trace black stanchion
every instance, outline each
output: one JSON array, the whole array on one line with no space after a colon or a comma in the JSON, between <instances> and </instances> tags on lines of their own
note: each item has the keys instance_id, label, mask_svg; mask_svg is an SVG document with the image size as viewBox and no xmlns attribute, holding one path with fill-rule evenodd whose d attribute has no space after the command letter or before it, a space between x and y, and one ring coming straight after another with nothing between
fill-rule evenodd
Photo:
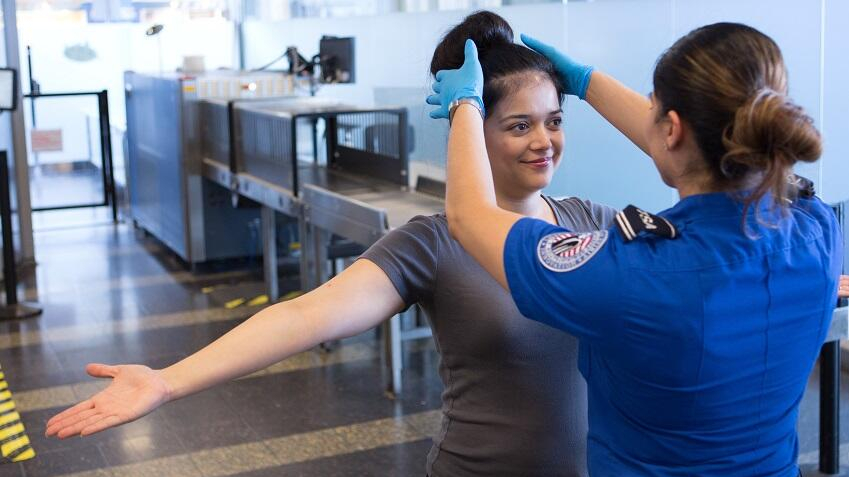
<instances>
[{"instance_id":1,"label":"black stanchion","mask_svg":"<svg viewBox=\"0 0 849 477\"><path fill-rule=\"evenodd\" d=\"M21 319L40 315L42 310L33 306L19 303L17 299L17 279L14 254L12 230L9 170L6 151L0 151L0 215L2 231L3 265L3 274L6 298L6 306L0 305L0 320Z\"/></svg>"},{"instance_id":2,"label":"black stanchion","mask_svg":"<svg viewBox=\"0 0 849 477\"><path fill-rule=\"evenodd\" d=\"M840 470L839 441L839 424L840 402L839 392L840 384L840 350L839 341L832 341L824 344L821 351L820 360L820 378L821 382L820 399L819 471L826 474L838 474Z\"/></svg>"}]
</instances>

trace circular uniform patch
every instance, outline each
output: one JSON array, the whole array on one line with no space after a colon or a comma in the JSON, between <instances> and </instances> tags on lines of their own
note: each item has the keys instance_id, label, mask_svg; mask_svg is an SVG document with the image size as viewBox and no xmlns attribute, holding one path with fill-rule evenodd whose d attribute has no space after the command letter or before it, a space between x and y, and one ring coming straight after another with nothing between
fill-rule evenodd
<instances>
[{"instance_id":1,"label":"circular uniform patch","mask_svg":"<svg viewBox=\"0 0 849 477\"><path fill-rule=\"evenodd\" d=\"M605 230L579 234L562 232L547 235L540 240L537 251L540 262L548 269L555 272L567 272L579 268L597 253L608 239L608 232Z\"/></svg>"}]
</instances>

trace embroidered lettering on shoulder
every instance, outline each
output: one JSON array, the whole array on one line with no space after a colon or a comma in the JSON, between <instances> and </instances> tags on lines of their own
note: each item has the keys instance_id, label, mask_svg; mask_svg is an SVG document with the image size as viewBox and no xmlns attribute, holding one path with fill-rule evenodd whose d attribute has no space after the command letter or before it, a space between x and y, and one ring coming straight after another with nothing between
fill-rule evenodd
<instances>
[{"instance_id":1,"label":"embroidered lettering on shoulder","mask_svg":"<svg viewBox=\"0 0 849 477\"><path fill-rule=\"evenodd\" d=\"M540 263L548 269L555 272L567 272L577 269L592 258L602 247L608 239L608 231L594 231L596 232L578 234L565 232L560 232L547 235L541 239L538 245L537 253Z\"/></svg>"},{"instance_id":2,"label":"embroidered lettering on shoulder","mask_svg":"<svg viewBox=\"0 0 849 477\"><path fill-rule=\"evenodd\" d=\"M630 204L616 215L616 223L626 242L633 240L643 231L667 238L673 239L678 236L676 228L667 220L660 216L649 213Z\"/></svg>"}]
</instances>

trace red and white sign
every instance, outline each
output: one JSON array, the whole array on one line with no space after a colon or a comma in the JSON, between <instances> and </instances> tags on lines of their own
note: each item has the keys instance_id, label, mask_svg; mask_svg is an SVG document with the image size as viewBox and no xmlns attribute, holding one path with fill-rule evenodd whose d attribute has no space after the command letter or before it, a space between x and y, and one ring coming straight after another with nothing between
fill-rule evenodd
<instances>
[{"instance_id":1,"label":"red and white sign","mask_svg":"<svg viewBox=\"0 0 849 477\"><path fill-rule=\"evenodd\" d=\"M32 130L31 135L31 150L34 152L48 152L63 151L62 129L46 129L44 130Z\"/></svg>"}]
</instances>

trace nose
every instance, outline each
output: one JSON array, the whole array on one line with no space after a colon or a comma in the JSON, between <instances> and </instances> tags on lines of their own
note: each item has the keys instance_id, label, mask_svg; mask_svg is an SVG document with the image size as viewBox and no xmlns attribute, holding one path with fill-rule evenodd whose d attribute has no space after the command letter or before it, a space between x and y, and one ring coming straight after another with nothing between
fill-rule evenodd
<instances>
[{"instance_id":1,"label":"nose","mask_svg":"<svg viewBox=\"0 0 849 477\"><path fill-rule=\"evenodd\" d=\"M546 151L552 148L551 131L543 125L537 125L531 132L531 138L530 149L537 151Z\"/></svg>"}]
</instances>

